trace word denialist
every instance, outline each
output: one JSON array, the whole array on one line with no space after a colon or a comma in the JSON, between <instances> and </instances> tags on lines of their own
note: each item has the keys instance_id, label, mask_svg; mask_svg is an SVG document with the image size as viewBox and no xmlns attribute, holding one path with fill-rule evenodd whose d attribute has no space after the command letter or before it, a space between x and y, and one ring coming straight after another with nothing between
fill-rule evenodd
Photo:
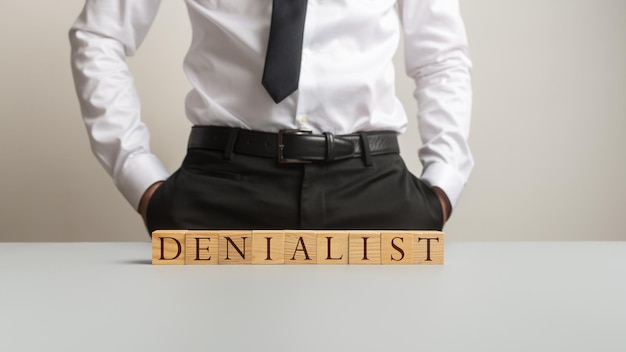
<instances>
[{"instance_id":1,"label":"word denialist","mask_svg":"<svg viewBox=\"0 0 626 352\"><path fill-rule=\"evenodd\" d=\"M233 230L214 231L160 230L152 233L152 264L167 265L258 264L417 264L444 264L444 233L439 231L304 231Z\"/></svg>"}]
</instances>

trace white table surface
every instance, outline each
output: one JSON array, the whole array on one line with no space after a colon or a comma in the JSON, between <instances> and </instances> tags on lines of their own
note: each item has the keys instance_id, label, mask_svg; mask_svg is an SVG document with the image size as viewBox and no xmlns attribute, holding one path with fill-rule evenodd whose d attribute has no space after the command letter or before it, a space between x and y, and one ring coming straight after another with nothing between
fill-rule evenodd
<instances>
[{"instance_id":1,"label":"white table surface","mask_svg":"<svg viewBox=\"0 0 626 352\"><path fill-rule=\"evenodd\" d=\"M441 266L324 266L320 265L304 266L150 266L150 243L0 243L0 351L395 351L626 351L626 242L449 242L446 246L446 264Z\"/></svg>"}]
</instances>

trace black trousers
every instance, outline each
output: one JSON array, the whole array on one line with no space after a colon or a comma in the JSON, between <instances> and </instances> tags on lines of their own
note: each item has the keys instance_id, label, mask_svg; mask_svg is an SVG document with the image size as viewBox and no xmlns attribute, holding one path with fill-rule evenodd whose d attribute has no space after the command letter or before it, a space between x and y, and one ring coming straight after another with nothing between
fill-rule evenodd
<instances>
[{"instance_id":1,"label":"black trousers","mask_svg":"<svg viewBox=\"0 0 626 352\"><path fill-rule=\"evenodd\" d=\"M147 214L149 232L159 229L305 229L440 230L443 225L442 209L436 194L422 181L409 172L398 154L372 156L372 165L366 166L361 158L323 163L299 164L279 164L275 159L235 154L231 160L225 160L222 152L199 149L189 149L182 166L157 189L150 201Z\"/></svg>"}]
</instances>

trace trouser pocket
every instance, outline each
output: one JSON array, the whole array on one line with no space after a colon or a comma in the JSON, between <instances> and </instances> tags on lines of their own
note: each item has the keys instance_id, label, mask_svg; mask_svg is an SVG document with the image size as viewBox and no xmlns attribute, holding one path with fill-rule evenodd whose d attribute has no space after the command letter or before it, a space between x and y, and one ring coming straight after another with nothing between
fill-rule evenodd
<instances>
[{"instance_id":1,"label":"trouser pocket","mask_svg":"<svg viewBox=\"0 0 626 352\"><path fill-rule=\"evenodd\" d=\"M422 199L425 205L423 208L423 212L428 212L432 220L433 229L440 230L442 229L444 224L443 209L439 198L433 189L421 179L414 175L409 172L418 193L418 194Z\"/></svg>"},{"instance_id":2,"label":"trouser pocket","mask_svg":"<svg viewBox=\"0 0 626 352\"><path fill-rule=\"evenodd\" d=\"M381 155L373 158L373 167L363 167L360 160L347 161L343 167L337 164L335 172L327 171L327 179L323 185L323 189L327 211L325 215L328 227L333 228L391 230L441 230L443 224L441 210L436 194L425 182L411 174L399 155Z\"/></svg>"},{"instance_id":3,"label":"trouser pocket","mask_svg":"<svg viewBox=\"0 0 626 352\"><path fill-rule=\"evenodd\" d=\"M177 171L161 184L154 192L149 201L146 214L146 225L150 235L154 230L165 229L174 229L171 225L171 211L173 204L173 195L174 193L173 188L179 171Z\"/></svg>"}]
</instances>

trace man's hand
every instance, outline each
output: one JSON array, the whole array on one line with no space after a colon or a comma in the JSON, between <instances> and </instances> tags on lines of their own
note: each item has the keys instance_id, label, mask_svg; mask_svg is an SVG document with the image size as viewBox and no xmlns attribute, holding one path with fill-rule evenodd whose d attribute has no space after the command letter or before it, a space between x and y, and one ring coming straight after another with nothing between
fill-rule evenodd
<instances>
[{"instance_id":1,"label":"man's hand","mask_svg":"<svg viewBox=\"0 0 626 352\"><path fill-rule=\"evenodd\" d=\"M438 187L432 187L433 191L435 192L439 199L443 212L444 223L447 221L450 215L451 211L451 204L447 196L443 191L443 190Z\"/></svg>"},{"instance_id":2,"label":"man's hand","mask_svg":"<svg viewBox=\"0 0 626 352\"><path fill-rule=\"evenodd\" d=\"M145 224L147 225L147 210L149 202L152 196L155 191L163 182L164 181L160 181L153 184L146 190L142 196L138 207L138 211L142 218Z\"/></svg>"}]
</instances>

